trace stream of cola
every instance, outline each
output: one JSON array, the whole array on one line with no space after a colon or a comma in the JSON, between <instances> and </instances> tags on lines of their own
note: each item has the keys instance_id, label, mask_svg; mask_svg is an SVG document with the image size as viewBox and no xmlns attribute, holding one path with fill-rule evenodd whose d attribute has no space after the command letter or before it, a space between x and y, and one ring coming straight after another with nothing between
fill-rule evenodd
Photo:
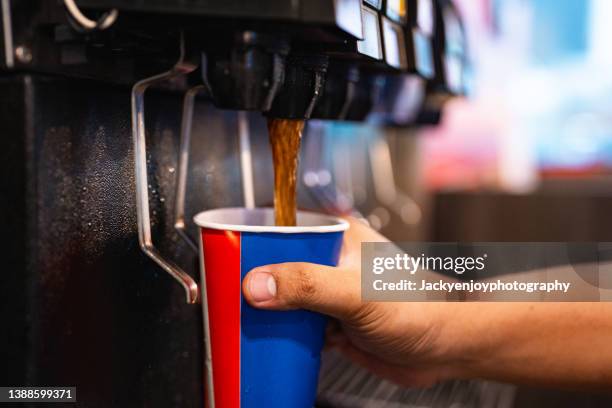
<instances>
[{"instance_id":1,"label":"stream of cola","mask_svg":"<svg viewBox=\"0 0 612 408\"><path fill-rule=\"evenodd\" d=\"M302 132L304 127L304 120L276 119L268 119L269 138L272 150L274 171L274 204L275 224L278 226L295 226L297 213L296 192L298 163Z\"/></svg>"}]
</instances>

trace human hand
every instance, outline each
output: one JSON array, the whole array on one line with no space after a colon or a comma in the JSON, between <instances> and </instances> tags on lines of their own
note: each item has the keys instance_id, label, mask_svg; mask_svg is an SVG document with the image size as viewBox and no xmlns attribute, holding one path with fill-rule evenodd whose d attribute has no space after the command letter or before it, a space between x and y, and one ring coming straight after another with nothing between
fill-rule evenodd
<instances>
[{"instance_id":1,"label":"human hand","mask_svg":"<svg viewBox=\"0 0 612 408\"><path fill-rule=\"evenodd\" d=\"M275 310L306 309L326 314L336 319L328 331L328 344L339 348L353 360L381 376L401 384L415 386L426 386L452 374L449 368L451 361L441 340L443 304L433 303L362 302L360 278L361 242L387 241L385 238L355 219L348 219L351 225L345 236L339 267L331 267L305 263L287 263L263 266L251 270L243 281L243 292L246 299L252 306L263 309Z\"/></svg>"},{"instance_id":2,"label":"human hand","mask_svg":"<svg viewBox=\"0 0 612 408\"><path fill-rule=\"evenodd\" d=\"M336 319L328 335L328 342L338 347L355 361L381 376L403 385L426 386L441 380L453 378L487 378L505 382L577 388L592 388L610 390L612 386L612 349L610 341L612 337L612 303L549 303L491 302L484 305L480 302L362 302L361 297L360 251L362 242L387 241L382 236L355 220L349 220L351 226L346 235L339 267L330 267L306 263L287 263L258 267L249 272L243 282L243 292L247 301L254 307L273 310L306 309L326 314ZM424 278L433 278L432 272L423 271Z\"/></svg>"}]
</instances>

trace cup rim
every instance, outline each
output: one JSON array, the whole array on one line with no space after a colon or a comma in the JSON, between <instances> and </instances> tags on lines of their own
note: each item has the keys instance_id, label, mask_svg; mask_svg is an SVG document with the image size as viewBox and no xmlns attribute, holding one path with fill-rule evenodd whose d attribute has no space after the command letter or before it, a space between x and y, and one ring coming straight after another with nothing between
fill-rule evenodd
<instances>
[{"instance_id":1,"label":"cup rim","mask_svg":"<svg viewBox=\"0 0 612 408\"><path fill-rule=\"evenodd\" d=\"M269 226L261 225L246 225L217 222L211 220L223 213L234 212L248 212L273 213L273 208L257 208L233 207L220 208L203 211L195 215L193 219L196 224L200 227L218 230L242 232L257 232L288 233L292 234L301 233L319 233L340 232L348 230L350 224L344 219L337 217L314 212L298 211L298 217L313 219L320 219L322 225L288 226L277 226L273 225Z\"/></svg>"}]
</instances>

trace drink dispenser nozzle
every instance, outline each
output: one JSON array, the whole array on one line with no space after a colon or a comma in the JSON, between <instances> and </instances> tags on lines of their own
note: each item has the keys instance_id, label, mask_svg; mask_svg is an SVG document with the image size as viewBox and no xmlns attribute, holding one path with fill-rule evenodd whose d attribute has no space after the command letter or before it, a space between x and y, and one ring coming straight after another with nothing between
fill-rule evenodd
<instances>
[{"instance_id":1,"label":"drink dispenser nozzle","mask_svg":"<svg viewBox=\"0 0 612 408\"><path fill-rule=\"evenodd\" d=\"M312 115L313 119L321 119L355 121L360 122L365 120L371 113L382 89L382 84L377 76L362 72L357 66L342 64L338 62L332 62L326 76L324 92L317 104Z\"/></svg>"},{"instance_id":2,"label":"drink dispenser nozzle","mask_svg":"<svg viewBox=\"0 0 612 408\"><path fill-rule=\"evenodd\" d=\"M289 45L287 40L281 37L252 31L242 31L234 35L230 43L221 41L210 46L202 56L202 74L204 83L215 105L222 109L268 111L283 81L286 57L289 51Z\"/></svg>"},{"instance_id":3,"label":"drink dispenser nozzle","mask_svg":"<svg viewBox=\"0 0 612 408\"><path fill-rule=\"evenodd\" d=\"M356 85L359 80L360 74L358 68L353 66L349 66L336 62L332 62L329 67L326 77L324 91L316 105L312 117L318 119L345 120L356 96Z\"/></svg>"},{"instance_id":4,"label":"drink dispenser nozzle","mask_svg":"<svg viewBox=\"0 0 612 408\"><path fill-rule=\"evenodd\" d=\"M282 86L274 99L271 109L264 113L270 117L292 119L309 119L314 111L316 105L324 91L326 74L327 72L329 61L327 56L317 55L300 55L296 54L287 56L284 81Z\"/></svg>"}]
</instances>

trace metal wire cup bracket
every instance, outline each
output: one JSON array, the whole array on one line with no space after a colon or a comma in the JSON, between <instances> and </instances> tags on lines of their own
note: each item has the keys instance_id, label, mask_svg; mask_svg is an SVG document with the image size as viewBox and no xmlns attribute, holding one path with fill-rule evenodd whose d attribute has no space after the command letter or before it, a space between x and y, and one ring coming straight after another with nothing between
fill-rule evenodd
<instances>
[{"instance_id":1,"label":"metal wire cup bracket","mask_svg":"<svg viewBox=\"0 0 612 408\"><path fill-rule=\"evenodd\" d=\"M180 145L176 191L175 213L174 216L174 227L179 235L196 253L199 252L198 245L195 239L191 237L186 228L185 217L185 202L186 190L189 162L189 156L195 99L199 93L207 89L205 85L198 85L189 89L185 94L183 102ZM243 111L239 111L237 116L240 151L240 166L243 183L243 188L244 204L246 208L255 208L254 188L252 164L252 156L249 138L249 125L247 112Z\"/></svg>"},{"instance_id":2,"label":"metal wire cup bracket","mask_svg":"<svg viewBox=\"0 0 612 408\"><path fill-rule=\"evenodd\" d=\"M199 252L198 246L194 239L187 233L185 222L185 201L189 159L189 153L193 118L194 102L197 94L207 88L203 85L198 85L189 89L185 94L183 101L181 132L176 191L176 195L174 221L174 227L179 235L195 252Z\"/></svg>"},{"instance_id":3,"label":"metal wire cup bracket","mask_svg":"<svg viewBox=\"0 0 612 408\"><path fill-rule=\"evenodd\" d=\"M173 262L164 258L155 246L152 239L150 213L146 151L145 118L144 96L146 89L152 85L195 71L197 65L185 60L184 44L181 40L181 52L179 60L171 70L139 81L132 87L131 102L132 130L134 146L135 172L137 216L139 241L142 251L175 279L185 290L187 303L194 304L199 302L200 296L198 285L194 279Z\"/></svg>"}]
</instances>

